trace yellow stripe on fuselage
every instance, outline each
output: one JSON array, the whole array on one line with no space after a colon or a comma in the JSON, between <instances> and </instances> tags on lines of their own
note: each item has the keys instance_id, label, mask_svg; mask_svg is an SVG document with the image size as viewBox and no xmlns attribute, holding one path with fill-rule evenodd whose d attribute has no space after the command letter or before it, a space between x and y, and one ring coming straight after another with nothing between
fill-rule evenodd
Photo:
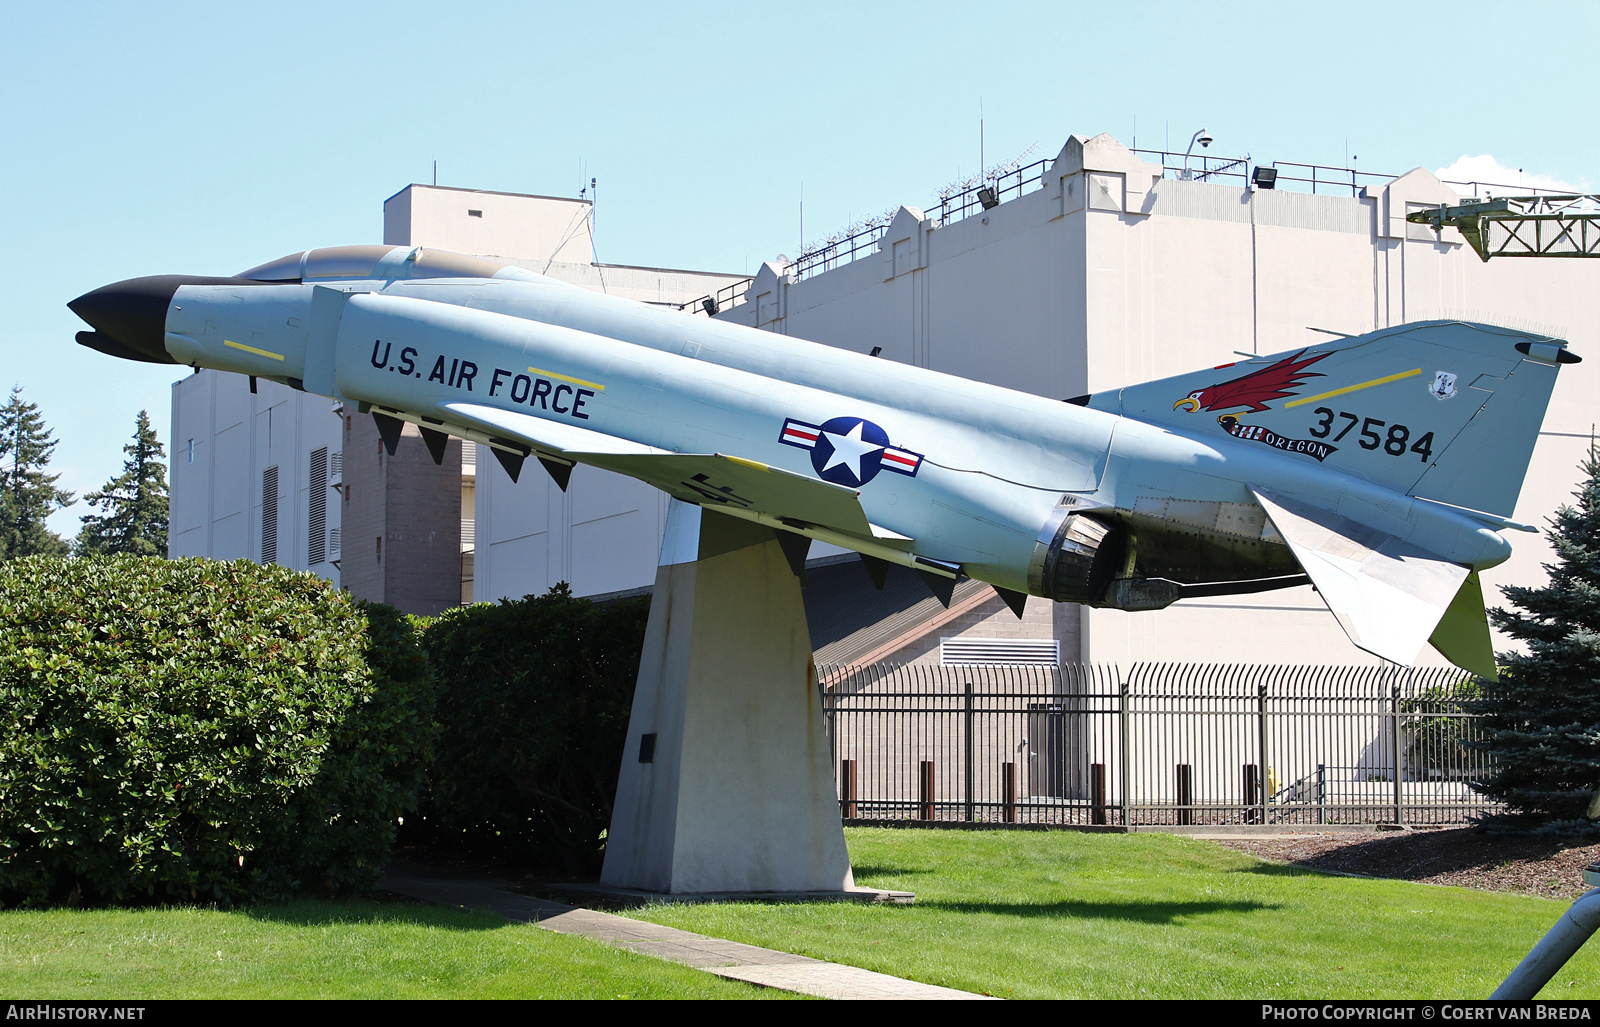
<instances>
[{"instance_id":1,"label":"yellow stripe on fuselage","mask_svg":"<svg viewBox=\"0 0 1600 1027\"><path fill-rule=\"evenodd\" d=\"M224 340L224 346L240 350L264 357L280 361L285 361L284 355L230 340Z\"/></svg>"},{"instance_id":2,"label":"yellow stripe on fuselage","mask_svg":"<svg viewBox=\"0 0 1600 1027\"><path fill-rule=\"evenodd\" d=\"M1285 409L1291 408L1329 398L1334 397L1412 377L1421 373L1421 367L1407 371L1330 391L1312 396L1300 398L1285 404Z\"/></svg>"},{"instance_id":3,"label":"yellow stripe on fuselage","mask_svg":"<svg viewBox=\"0 0 1600 1027\"><path fill-rule=\"evenodd\" d=\"M577 385L601 391L605 391L605 385L532 367L528 367L528 372L540 376L557 379Z\"/></svg>"}]
</instances>

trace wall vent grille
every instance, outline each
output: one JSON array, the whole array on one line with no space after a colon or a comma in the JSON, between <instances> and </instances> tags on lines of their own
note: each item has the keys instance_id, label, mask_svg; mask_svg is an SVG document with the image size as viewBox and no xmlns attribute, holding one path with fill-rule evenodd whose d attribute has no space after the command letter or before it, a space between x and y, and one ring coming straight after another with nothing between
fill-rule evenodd
<instances>
[{"instance_id":1,"label":"wall vent grille","mask_svg":"<svg viewBox=\"0 0 1600 1027\"><path fill-rule=\"evenodd\" d=\"M277 562L278 510L279 469L276 465L265 469L263 473L261 534L261 562L265 564Z\"/></svg>"},{"instance_id":2,"label":"wall vent grille","mask_svg":"<svg viewBox=\"0 0 1600 1027\"><path fill-rule=\"evenodd\" d=\"M996 639L961 637L941 637L940 662L944 665L969 665L973 664L1035 666L1052 666L1059 663L1059 642L1053 639Z\"/></svg>"},{"instance_id":3,"label":"wall vent grille","mask_svg":"<svg viewBox=\"0 0 1600 1027\"><path fill-rule=\"evenodd\" d=\"M326 522L328 483L328 450L324 447L313 451L310 455L308 521L308 568L327 562L327 537Z\"/></svg>"}]
</instances>

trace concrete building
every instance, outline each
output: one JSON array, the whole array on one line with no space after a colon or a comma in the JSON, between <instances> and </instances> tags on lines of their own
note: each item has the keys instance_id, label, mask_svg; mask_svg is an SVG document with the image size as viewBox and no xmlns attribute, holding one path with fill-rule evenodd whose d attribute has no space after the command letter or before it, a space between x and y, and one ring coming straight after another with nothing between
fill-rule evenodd
<instances>
[{"instance_id":1,"label":"concrete building","mask_svg":"<svg viewBox=\"0 0 1600 1027\"><path fill-rule=\"evenodd\" d=\"M342 539L343 425L326 398L306 395L272 382L251 383L245 376L205 370L173 383L169 555L276 562L338 581Z\"/></svg>"}]
</instances>

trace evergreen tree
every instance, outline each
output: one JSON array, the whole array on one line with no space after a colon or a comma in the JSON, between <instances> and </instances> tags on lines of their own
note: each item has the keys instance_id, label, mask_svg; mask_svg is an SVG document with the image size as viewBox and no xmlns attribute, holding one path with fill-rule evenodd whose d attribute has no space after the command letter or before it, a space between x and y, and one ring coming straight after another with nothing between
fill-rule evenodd
<instances>
[{"instance_id":1,"label":"evergreen tree","mask_svg":"<svg viewBox=\"0 0 1600 1027\"><path fill-rule=\"evenodd\" d=\"M1500 653L1500 681L1484 684L1484 698L1478 707L1488 715L1489 739L1484 744L1496 760L1495 772L1479 789L1510 808L1509 825L1574 825L1585 817L1600 784L1600 459L1593 448L1580 466L1588 480L1576 491L1577 506L1562 506L1555 515L1549 534L1557 560L1544 566L1551 580L1541 588L1505 587L1503 592L1517 610L1492 609L1491 618L1502 631L1527 643L1528 653Z\"/></svg>"},{"instance_id":2,"label":"evergreen tree","mask_svg":"<svg viewBox=\"0 0 1600 1027\"><path fill-rule=\"evenodd\" d=\"M50 514L72 503L74 494L56 487L58 476L44 473L56 445L36 406L21 399L21 386L14 386L9 400L0 410L0 561L38 554L67 555L68 544L48 529L47 520Z\"/></svg>"},{"instance_id":3,"label":"evergreen tree","mask_svg":"<svg viewBox=\"0 0 1600 1027\"><path fill-rule=\"evenodd\" d=\"M164 450L150 424L146 410L138 414L133 441L122 448L128 456L122 474L108 482L102 490L85 494L86 501L103 512L84 516L75 551L80 554L97 553L163 557L167 555L169 500L165 477Z\"/></svg>"}]
</instances>

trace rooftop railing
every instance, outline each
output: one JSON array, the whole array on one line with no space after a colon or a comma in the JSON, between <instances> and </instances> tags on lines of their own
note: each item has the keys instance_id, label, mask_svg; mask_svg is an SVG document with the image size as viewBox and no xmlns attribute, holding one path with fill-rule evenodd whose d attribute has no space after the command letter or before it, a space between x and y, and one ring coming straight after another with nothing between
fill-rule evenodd
<instances>
[{"instance_id":1,"label":"rooftop railing","mask_svg":"<svg viewBox=\"0 0 1600 1027\"><path fill-rule=\"evenodd\" d=\"M1243 186L1251 184L1256 166L1276 169L1274 188L1355 198L1366 197L1369 189L1381 188L1401 176L1352 168L1284 161L1252 166L1250 155L1231 157L1137 148L1131 152L1162 168L1162 178ZM1055 160L1050 158L961 183L960 187L947 190L924 212L940 225L953 223L1040 188L1046 168ZM819 243L808 246L786 268L793 281L798 281L842 266L876 251L898 208L849 227ZM1474 197L1513 195L1563 195L1566 190L1472 180L1442 180L1458 192ZM680 311L711 316L743 301L751 279L747 279L679 306Z\"/></svg>"}]
</instances>

